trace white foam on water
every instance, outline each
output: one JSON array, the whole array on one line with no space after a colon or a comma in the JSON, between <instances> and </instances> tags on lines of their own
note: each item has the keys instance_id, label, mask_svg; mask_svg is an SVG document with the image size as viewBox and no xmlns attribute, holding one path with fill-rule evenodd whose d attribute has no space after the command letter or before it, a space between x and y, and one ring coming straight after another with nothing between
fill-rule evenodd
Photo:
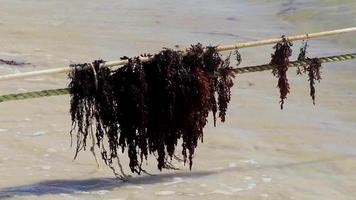
<instances>
[{"instance_id":1,"label":"white foam on water","mask_svg":"<svg viewBox=\"0 0 356 200\"><path fill-rule=\"evenodd\" d=\"M49 153L53 153L57 152L57 150L53 148L48 148L47 151Z\"/></svg>"},{"instance_id":2,"label":"white foam on water","mask_svg":"<svg viewBox=\"0 0 356 200\"><path fill-rule=\"evenodd\" d=\"M167 186L168 185L172 185L181 183L188 182L183 179L184 178L179 177L175 177L174 176L173 181L162 184Z\"/></svg>"},{"instance_id":3,"label":"white foam on water","mask_svg":"<svg viewBox=\"0 0 356 200\"><path fill-rule=\"evenodd\" d=\"M231 191L234 192L238 192L246 190L247 189L239 188L231 188Z\"/></svg>"},{"instance_id":4,"label":"white foam on water","mask_svg":"<svg viewBox=\"0 0 356 200\"><path fill-rule=\"evenodd\" d=\"M73 193L78 194L90 194L90 192L84 191L76 191Z\"/></svg>"},{"instance_id":5,"label":"white foam on water","mask_svg":"<svg viewBox=\"0 0 356 200\"><path fill-rule=\"evenodd\" d=\"M256 183L252 182L247 184L247 188L245 189L250 190L251 190L255 188L257 185Z\"/></svg>"},{"instance_id":6,"label":"white foam on water","mask_svg":"<svg viewBox=\"0 0 356 200\"><path fill-rule=\"evenodd\" d=\"M258 162L252 159L247 159L249 160L241 160L239 161L245 163L249 164L254 165L258 164Z\"/></svg>"},{"instance_id":7,"label":"white foam on water","mask_svg":"<svg viewBox=\"0 0 356 200\"><path fill-rule=\"evenodd\" d=\"M104 195L110 192L111 191L105 190L97 190L99 191L95 191L91 192L91 194Z\"/></svg>"},{"instance_id":8,"label":"white foam on water","mask_svg":"<svg viewBox=\"0 0 356 200\"><path fill-rule=\"evenodd\" d=\"M233 168L237 166L237 164L233 162L232 164L231 162L228 166L231 168Z\"/></svg>"},{"instance_id":9,"label":"white foam on water","mask_svg":"<svg viewBox=\"0 0 356 200\"><path fill-rule=\"evenodd\" d=\"M264 177L263 176L262 181L266 183L270 183L272 180L272 178L268 177Z\"/></svg>"},{"instance_id":10,"label":"white foam on water","mask_svg":"<svg viewBox=\"0 0 356 200\"><path fill-rule=\"evenodd\" d=\"M270 197L269 196L267 193L263 193L259 196L266 198Z\"/></svg>"},{"instance_id":11,"label":"white foam on water","mask_svg":"<svg viewBox=\"0 0 356 200\"><path fill-rule=\"evenodd\" d=\"M41 169L46 170L50 170L52 167L48 165L43 165L45 166L41 166Z\"/></svg>"},{"instance_id":12,"label":"white foam on water","mask_svg":"<svg viewBox=\"0 0 356 200\"><path fill-rule=\"evenodd\" d=\"M223 167L215 167L217 168L213 168L210 170L216 171L220 171L226 169Z\"/></svg>"},{"instance_id":13,"label":"white foam on water","mask_svg":"<svg viewBox=\"0 0 356 200\"><path fill-rule=\"evenodd\" d=\"M200 187L207 187L207 184L200 184Z\"/></svg>"},{"instance_id":14,"label":"white foam on water","mask_svg":"<svg viewBox=\"0 0 356 200\"><path fill-rule=\"evenodd\" d=\"M0 133L3 132L7 132L9 130L7 129L1 129L0 127Z\"/></svg>"},{"instance_id":15,"label":"white foam on water","mask_svg":"<svg viewBox=\"0 0 356 200\"><path fill-rule=\"evenodd\" d=\"M175 194L175 191L161 191L157 192L154 194L164 196L168 195L172 195Z\"/></svg>"},{"instance_id":16,"label":"white foam on water","mask_svg":"<svg viewBox=\"0 0 356 200\"><path fill-rule=\"evenodd\" d=\"M35 137L44 135L49 131L38 131L33 133L27 134L22 134L25 136L34 136Z\"/></svg>"},{"instance_id":17,"label":"white foam on water","mask_svg":"<svg viewBox=\"0 0 356 200\"><path fill-rule=\"evenodd\" d=\"M245 175L244 180L252 180L252 177L248 176L246 176Z\"/></svg>"},{"instance_id":18,"label":"white foam on water","mask_svg":"<svg viewBox=\"0 0 356 200\"><path fill-rule=\"evenodd\" d=\"M218 194L229 195L233 195L233 192L228 191L224 190L216 189L218 190L215 190L209 194Z\"/></svg>"},{"instance_id":19,"label":"white foam on water","mask_svg":"<svg viewBox=\"0 0 356 200\"><path fill-rule=\"evenodd\" d=\"M246 189L241 188L237 188L233 187L223 184L220 184L223 186L229 189L230 190L232 190L230 191L234 193L238 192L246 190Z\"/></svg>"},{"instance_id":20,"label":"white foam on water","mask_svg":"<svg viewBox=\"0 0 356 200\"><path fill-rule=\"evenodd\" d=\"M75 199L75 197L69 194L63 193L59 194L60 196L72 199Z\"/></svg>"},{"instance_id":21,"label":"white foam on water","mask_svg":"<svg viewBox=\"0 0 356 200\"><path fill-rule=\"evenodd\" d=\"M135 189L144 189L144 187L139 185L129 185L127 186L126 187L126 188Z\"/></svg>"}]
</instances>

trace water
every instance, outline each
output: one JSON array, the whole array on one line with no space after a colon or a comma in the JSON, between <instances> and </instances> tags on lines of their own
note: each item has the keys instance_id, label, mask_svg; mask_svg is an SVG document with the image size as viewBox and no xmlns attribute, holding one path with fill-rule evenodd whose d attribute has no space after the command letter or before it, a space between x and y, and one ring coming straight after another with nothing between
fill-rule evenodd
<instances>
[{"instance_id":1,"label":"water","mask_svg":"<svg viewBox=\"0 0 356 200\"><path fill-rule=\"evenodd\" d=\"M183 170L160 173L156 171L154 162L150 159L146 168L158 176L135 176L127 183L114 179L111 171L103 165L98 170L89 152L82 152L77 160L73 162L74 149L70 147L69 132L70 128L68 96L4 103L0 104L0 199L207 199L353 199L355 195L356 139L354 132L356 125L355 61L324 65L322 82L317 85L317 105L312 107L306 77L296 77L293 69L289 74L292 89L283 112L279 110L276 81L269 72L247 74L237 78L226 124L219 124L215 129L210 122L206 129L204 143L199 145L192 172L180 163L175 164ZM208 45L230 44L268 38L354 26L356 21L356 2L352 0L251 0L165 1L109 0L105 1L33 0L1 0L0 15L0 58L31 62L29 66L17 67L0 65L0 74L4 74L66 66L72 62L87 62L99 58L114 60L124 55L132 56L148 52L156 52L163 47L172 47L178 45L182 48L198 42ZM0 94L64 87L67 83L64 74L0 82ZM310 41L309 56L318 56L356 52L355 33L320 39ZM269 62L271 46L240 50L243 56L243 66ZM301 44L295 41L295 52Z\"/></svg>"}]
</instances>

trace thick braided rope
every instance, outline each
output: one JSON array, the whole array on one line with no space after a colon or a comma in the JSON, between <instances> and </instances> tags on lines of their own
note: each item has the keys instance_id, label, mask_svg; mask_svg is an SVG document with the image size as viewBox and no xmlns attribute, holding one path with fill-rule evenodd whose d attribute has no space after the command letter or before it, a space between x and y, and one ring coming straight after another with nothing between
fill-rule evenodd
<instances>
[{"instance_id":1,"label":"thick braided rope","mask_svg":"<svg viewBox=\"0 0 356 200\"><path fill-rule=\"evenodd\" d=\"M67 88L63 88L61 89L55 89L47 90L37 91L22 93L15 94L1 95L0 98L0 102L17 100L21 100L37 98L55 96L64 95L69 94L69 89Z\"/></svg>"},{"instance_id":2,"label":"thick braided rope","mask_svg":"<svg viewBox=\"0 0 356 200\"><path fill-rule=\"evenodd\" d=\"M37 91L22 93L15 94L1 95L0 98L0 102L29 99L45 97L64 95L69 94L69 89L67 88L63 88L59 89L56 89ZM268 64L253 66L238 68L234 69L234 73L241 74L255 72L270 70L271 70L276 67L276 66ZM320 59L322 63L336 62L349 60L354 59L356 59L356 53L352 53L354 54L347 54L318 58ZM307 62L303 61L294 61L289 63L289 67L297 67L302 66L307 64Z\"/></svg>"}]
</instances>

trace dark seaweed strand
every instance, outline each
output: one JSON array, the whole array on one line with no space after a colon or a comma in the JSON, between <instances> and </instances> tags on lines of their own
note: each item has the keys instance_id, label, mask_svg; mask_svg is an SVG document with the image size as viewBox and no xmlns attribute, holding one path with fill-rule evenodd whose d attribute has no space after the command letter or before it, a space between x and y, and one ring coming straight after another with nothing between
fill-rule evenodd
<instances>
[{"instance_id":1,"label":"dark seaweed strand","mask_svg":"<svg viewBox=\"0 0 356 200\"><path fill-rule=\"evenodd\" d=\"M280 92L280 106L282 110L283 108L284 102L287 97L287 95L290 91L290 87L288 82L287 75L288 68L289 62L289 58L292 54L292 48L291 50L292 43L287 40L284 36L282 36L283 40L282 42L278 43L274 46L275 52L271 56L272 58L270 64L278 66L276 68L272 70L273 75L278 78L278 85Z\"/></svg>"},{"instance_id":2,"label":"dark seaweed strand","mask_svg":"<svg viewBox=\"0 0 356 200\"><path fill-rule=\"evenodd\" d=\"M242 56L238 49L237 48L234 52L234 54L236 62L236 67L240 65L242 62Z\"/></svg>"},{"instance_id":3,"label":"dark seaweed strand","mask_svg":"<svg viewBox=\"0 0 356 200\"><path fill-rule=\"evenodd\" d=\"M76 158L80 150L86 149L88 135L92 134L92 139L96 138L96 144L101 150L101 154L104 161L110 168L113 163L113 158L117 158L117 154L116 150L118 147L117 138L118 130L114 115L115 107L112 96L112 89L110 80L111 72L107 67L98 67L104 61L98 60L91 63L72 65L73 69L69 74L70 83L69 88L71 96L71 106L70 110L72 121L72 127L71 134L76 131L77 141L77 145L75 157ZM105 135L109 138L108 139L110 154L108 155L103 142Z\"/></svg>"},{"instance_id":4,"label":"dark seaweed strand","mask_svg":"<svg viewBox=\"0 0 356 200\"><path fill-rule=\"evenodd\" d=\"M306 55L307 51L306 50L308 46L307 41L305 41L300 49L300 52L298 57L298 61L305 61L306 63L307 64L303 66L303 69L297 68L297 73L298 75L302 75L302 73L308 73L308 79L310 87L310 95L312 98L314 106L315 104L315 81L316 81L320 82L321 78L321 70L322 66L321 62L319 58L308 58Z\"/></svg>"},{"instance_id":5,"label":"dark seaweed strand","mask_svg":"<svg viewBox=\"0 0 356 200\"><path fill-rule=\"evenodd\" d=\"M148 86L147 105L149 109L147 132L150 152L157 155L158 169L161 170L170 166L166 161L168 157L172 158L178 141L181 137L181 128L183 119L185 118L186 106L185 102L188 99L182 98L185 90L185 85L187 82L188 71L182 67L182 52L174 51L170 49L165 49L154 56L151 61L144 63L144 69L146 74Z\"/></svg>"},{"instance_id":6,"label":"dark seaweed strand","mask_svg":"<svg viewBox=\"0 0 356 200\"><path fill-rule=\"evenodd\" d=\"M112 78L112 82L115 100L117 108L115 113L117 122L120 129L120 134L119 138L115 138L122 150L123 153L127 147L128 156L130 161L129 166L132 172L141 173L141 167L140 167L144 157L147 157L148 152L147 147L145 127L146 127L147 115L145 102L145 98L147 91L147 87L142 65L140 60L137 57L129 60L128 64L127 64L113 73ZM137 160L141 157L141 161Z\"/></svg>"},{"instance_id":7,"label":"dark seaweed strand","mask_svg":"<svg viewBox=\"0 0 356 200\"><path fill-rule=\"evenodd\" d=\"M216 47L207 47L204 55L204 59L206 71L210 74L212 81L211 80L210 92L211 98L210 96L211 104L211 108L213 116L214 126L215 128L216 124L216 114L218 109L216 96L217 94L216 90L218 87L218 76L216 73L221 65L225 62L224 61L221 57L221 56L216 49Z\"/></svg>"},{"instance_id":8,"label":"dark seaweed strand","mask_svg":"<svg viewBox=\"0 0 356 200\"><path fill-rule=\"evenodd\" d=\"M69 74L70 83L69 84L69 89L71 98L70 115L71 113L72 125L71 136L76 130L77 142L77 146L76 150L75 159L80 149L85 149L86 145L86 140L90 130L92 123L91 123L93 115L94 106L94 102L95 86L94 82L95 80L93 70L90 63L81 64L71 65L73 69Z\"/></svg>"},{"instance_id":9,"label":"dark seaweed strand","mask_svg":"<svg viewBox=\"0 0 356 200\"><path fill-rule=\"evenodd\" d=\"M307 39L306 41L303 41L302 46L300 48L300 52L298 56L298 60L297 58L298 61L302 61L306 60L307 47L309 46L308 43Z\"/></svg>"},{"instance_id":10,"label":"dark seaweed strand","mask_svg":"<svg viewBox=\"0 0 356 200\"><path fill-rule=\"evenodd\" d=\"M313 101L314 106L315 104L315 81L316 81L320 82L321 78L321 69L322 67L321 62L319 58L311 58L313 59L309 59L309 64L306 69L306 70L308 73L309 78L308 79L310 87L310 95Z\"/></svg>"},{"instance_id":11,"label":"dark seaweed strand","mask_svg":"<svg viewBox=\"0 0 356 200\"><path fill-rule=\"evenodd\" d=\"M307 60L306 53L307 53L308 41L306 40L307 41L303 41L301 48L300 46L300 50L297 60L300 61L305 61ZM303 71L305 74L306 66L305 64L303 67L302 65L303 69L301 69L298 65L297 70L297 75L302 75Z\"/></svg>"},{"instance_id":12,"label":"dark seaweed strand","mask_svg":"<svg viewBox=\"0 0 356 200\"><path fill-rule=\"evenodd\" d=\"M113 97L113 86L111 80L111 70L106 67L100 67L100 64L104 62L100 60L93 62L93 66L96 72L97 86L94 105L95 105L95 113L94 117L96 122L96 131L97 145L101 150L101 154L104 159L105 163L110 166L113 164L113 159L118 157L117 150L119 146L117 142L118 134L118 129L116 119L114 114L116 110L116 104ZM108 154L103 142L105 135L108 139L110 154Z\"/></svg>"},{"instance_id":13,"label":"dark seaweed strand","mask_svg":"<svg viewBox=\"0 0 356 200\"><path fill-rule=\"evenodd\" d=\"M219 70L219 76L217 88L218 97L219 115L220 118L222 122L225 122L226 118L226 114L229 102L230 102L231 98L231 89L233 86L233 79L235 78L235 74L233 73L233 69L230 65L230 58L231 54L229 54L229 55L225 60L221 66ZM239 65L241 61L240 56L236 50L236 55L237 65Z\"/></svg>"},{"instance_id":14,"label":"dark seaweed strand","mask_svg":"<svg viewBox=\"0 0 356 200\"><path fill-rule=\"evenodd\" d=\"M217 67L213 66L205 66L205 60L207 60L204 54L204 47L200 44L196 44L198 45L193 45L187 50L187 54L183 57L183 65L189 73L188 79L186 87L186 98L189 100L186 106L188 109L187 115L184 121L182 129L183 134L182 135L183 141L182 146L183 148L182 153L185 162L188 158L190 170L193 164L192 160L194 153L198 143L198 140L203 138L203 129L207 122L207 118L210 110L212 110L212 102L210 98L212 98L211 91L212 91L211 87L213 84L207 72L212 72L216 71Z\"/></svg>"}]
</instances>

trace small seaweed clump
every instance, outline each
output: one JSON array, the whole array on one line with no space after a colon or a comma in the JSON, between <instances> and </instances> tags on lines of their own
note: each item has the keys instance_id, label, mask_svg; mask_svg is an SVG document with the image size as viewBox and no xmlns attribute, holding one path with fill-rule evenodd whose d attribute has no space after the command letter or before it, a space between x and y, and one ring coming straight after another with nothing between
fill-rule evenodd
<instances>
[{"instance_id":1,"label":"small seaweed clump","mask_svg":"<svg viewBox=\"0 0 356 200\"><path fill-rule=\"evenodd\" d=\"M318 58L313 58L309 60L309 64L306 69L306 70L308 73L309 79L308 79L310 86L310 95L312 98L314 106L315 104L315 81L316 81L320 82L321 78L321 67L322 69L321 60Z\"/></svg>"},{"instance_id":2,"label":"small seaweed clump","mask_svg":"<svg viewBox=\"0 0 356 200\"><path fill-rule=\"evenodd\" d=\"M289 41L283 36L282 37L282 41L278 43L274 46L275 52L271 56L272 58L270 64L275 65L278 67L274 68L272 72L274 76L278 78L278 85L280 92L280 108L283 109L284 102L287 97L287 95L290 91L290 87L288 81L287 74L289 62L289 58L292 54L292 48L291 50L292 43Z\"/></svg>"},{"instance_id":3,"label":"small seaweed clump","mask_svg":"<svg viewBox=\"0 0 356 200\"><path fill-rule=\"evenodd\" d=\"M121 177L125 177L119 159L119 151L126 152L130 160L129 165L131 172L139 174L146 171L142 169L142 164L150 154L154 155L158 162L157 166L160 171L164 168L174 169L171 160L176 157L176 147L181 142L182 148L183 161L189 163L189 167L192 167L194 153L199 141L203 141L203 129L207 122L208 114L212 112L215 126L217 111L219 119L224 122L229 101L230 101L234 75L228 59L223 60L215 47L204 47L200 44L190 46L186 52L164 49L146 62L142 62L138 57L128 59L128 64L116 70L111 70L105 67L99 67L104 61L96 61L90 64L75 65L69 76L71 81L69 85L71 96L71 114L73 125L72 133L76 130L77 140L77 153L86 147L88 135L92 138L92 145L96 144L101 151L103 161L113 169L113 160L117 159L121 172ZM104 141L108 141L109 149L105 146ZM91 149L95 155L93 145Z\"/></svg>"},{"instance_id":4,"label":"small seaweed clump","mask_svg":"<svg viewBox=\"0 0 356 200\"><path fill-rule=\"evenodd\" d=\"M310 58L306 57L306 50L308 45L305 41L300 49L300 52L298 56L298 61L303 61L307 64L303 65L303 69L297 68L297 74L308 73L308 79L310 87L310 95L312 99L314 106L315 104L315 81L316 81L320 82L321 78L321 72L322 64L320 59L318 58Z\"/></svg>"}]
</instances>

